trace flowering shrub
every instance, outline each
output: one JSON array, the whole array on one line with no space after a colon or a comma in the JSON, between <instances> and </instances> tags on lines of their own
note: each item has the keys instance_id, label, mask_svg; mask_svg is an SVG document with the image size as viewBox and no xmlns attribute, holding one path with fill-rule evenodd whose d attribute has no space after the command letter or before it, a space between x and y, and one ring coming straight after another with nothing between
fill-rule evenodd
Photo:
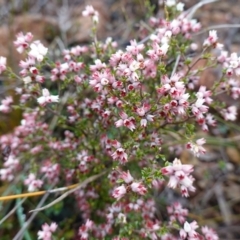
<instances>
[{"instance_id":1,"label":"flowering shrub","mask_svg":"<svg viewBox=\"0 0 240 240\"><path fill-rule=\"evenodd\" d=\"M0 73L20 79L23 84L15 90L19 100L17 105L10 96L1 101L0 111L5 114L20 108L22 112L22 119L19 125L11 132L0 137L2 152L7 148L12 149L4 158L4 162L0 172L1 180L11 181L22 172L28 175L22 180L26 192L65 186L89 180L87 184L80 185L72 190L82 220L77 234L80 239L160 239L164 240L185 239L200 239L215 240L219 238L212 228L205 226L199 227L197 222L188 216L188 211L178 202L169 202L166 206L165 217L157 215L158 205L153 196L155 191L163 191L164 186L173 189L188 198L196 189L194 185L194 165L181 163L180 152L187 148L196 158L206 153L204 146L206 139L197 137L200 131L207 132L218 125L215 114L227 121L235 121L237 113L237 106L229 106L217 100L217 96L224 91L234 99L238 99L240 94L240 85L236 77L240 74L239 59L235 53L229 55L218 41L217 32L211 29L206 40L200 46L192 42L192 35L201 30L201 24L191 18L189 11L183 12L183 4L168 0L165 4L166 19L150 17L148 31L139 32L139 40L132 40L125 49L118 48L117 43L110 38L103 42L98 41L96 35L99 18L98 12L88 5L82 15L92 18L93 30L93 42L87 46L77 46L64 50L60 60L54 63L48 55L48 49L39 41L35 41L31 33L19 33L14 45L23 58L19 64L21 70L17 75L11 69L6 67L6 59L0 56ZM211 67L222 68L222 75L213 85L211 89L199 85L198 81L202 72ZM45 223L38 232L38 239L53 239L59 228L56 223ZM199 60L207 60L204 68L194 69ZM99 176L90 181L91 176Z\"/></svg>"}]
</instances>

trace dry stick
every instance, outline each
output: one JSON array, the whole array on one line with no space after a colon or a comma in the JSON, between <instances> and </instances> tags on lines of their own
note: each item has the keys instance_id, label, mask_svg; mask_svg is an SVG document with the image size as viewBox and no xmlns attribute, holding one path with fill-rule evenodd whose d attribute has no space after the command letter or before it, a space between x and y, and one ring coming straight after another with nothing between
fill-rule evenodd
<instances>
[{"instance_id":1,"label":"dry stick","mask_svg":"<svg viewBox=\"0 0 240 240\"><path fill-rule=\"evenodd\" d=\"M31 197L43 195L46 193L53 193L61 191L63 191L74 188L80 184L74 184L66 187L63 187L55 189L43 191L34 192L19 194L7 196L0 197L0 201L10 200L15 199L29 197Z\"/></svg>"},{"instance_id":2,"label":"dry stick","mask_svg":"<svg viewBox=\"0 0 240 240\"><path fill-rule=\"evenodd\" d=\"M31 215L31 216L20 230L15 236L13 239L14 240L21 240L23 237L25 231L33 220L37 214L37 212L36 212ZM41 207L44 203L49 195L48 191L43 197L37 206L37 207Z\"/></svg>"},{"instance_id":3,"label":"dry stick","mask_svg":"<svg viewBox=\"0 0 240 240\"><path fill-rule=\"evenodd\" d=\"M58 37L56 37L55 40L61 51L63 51L65 48L64 44L60 38Z\"/></svg>"},{"instance_id":4,"label":"dry stick","mask_svg":"<svg viewBox=\"0 0 240 240\"><path fill-rule=\"evenodd\" d=\"M203 6L204 5L214 2L218 1L220 0L206 0L202 1L193 6L193 7L186 11L187 15L188 18L191 19L197 10Z\"/></svg>"},{"instance_id":5,"label":"dry stick","mask_svg":"<svg viewBox=\"0 0 240 240\"><path fill-rule=\"evenodd\" d=\"M215 193L218 203L219 207L223 217L224 223L228 226L230 226L232 222L231 216L232 216L231 210L227 203L225 198L224 197L223 189L222 188L222 184L220 183L218 183L214 188L213 190Z\"/></svg>"},{"instance_id":6,"label":"dry stick","mask_svg":"<svg viewBox=\"0 0 240 240\"><path fill-rule=\"evenodd\" d=\"M95 180L100 177L106 173L106 171L105 171L101 173L90 177L81 183L79 184L74 188L68 191L55 200L49 204L43 207L34 209L35 210L28 211L31 212L35 212L44 210L52 206L65 198L72 193L81 188L86 186L89 183Z\"/></svg>"},{"instance_id":7,"label":"dry stick","mask_svg":"<svg viewBox=\"0 0 240 240\"><path fill-rule=\"evenodd\" d=\"M181 55L179 54L178 53L174 67L172 72L171 76L172 78L175 73L177 69L180 59Z\"/></svg>"},{"instance_id":8,"label":"dry stick","mask_svg":"<svg viewBox=\"0 0 240 240\"><path fill-rule=\"evenodd\" d=\"M2 223L15 212L17 208L21 205L22 205L22 203L28 198L25 198L23 199L17 204L16 205L5 217L0 220L0 227Z\"/></svg>"},{"instance_id":9,"label":"dry stick","mask_svg":"<svg viewBox=\"0 0 240 240\"><path fill-rule=\"evenodd\" d=\"M224 28L240 28L240 24L221 24L217 25L214 25L206 28L192 35L195 35L193 36L199 35L210 30L212 30Z\"/></svg>"}]
</instances>

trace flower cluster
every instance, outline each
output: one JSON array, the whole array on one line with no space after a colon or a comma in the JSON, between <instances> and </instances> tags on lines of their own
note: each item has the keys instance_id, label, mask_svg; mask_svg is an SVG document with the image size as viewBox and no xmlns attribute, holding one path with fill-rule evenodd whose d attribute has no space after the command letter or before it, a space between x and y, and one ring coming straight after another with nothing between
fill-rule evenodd
<instances>
[{"instance_id":1,"label":"flower cluster","mask_svg":"<svg viewBox=\"0 0 240 240\"><path fill-rule=\"evenodd\" d=\"M0 59L0 75L4 70L5 72L6 66L6 61L7 59L6 58L1 56Z\"/></svg>"},{"instance_id":2,"label":"flower cluster","mask_svg":"<svg viewBox=\"0 0 240 240\"><path fill-rule=\"evenodd\" d=\"M11 154L4 162L3 167L5 168L1 168L0 171L0 176L1 180L6 180L10 181L14 179L15 173L17 170L19 166L19 161L15 156ZM2 141L0 141L1 142L5 142L4 141L5 140L1 139Z\"/></svg>"},{"instance_id":3,"label":"flower cluster","mask_svg":"<svg viewBox=\"0 0 240 240\"><path fill-rule=\"evenodd\" d=\"M52 238L52 233L54 233L55 232L57 228L57 224L56 223L52 223L49 225L46 223L42 225L42 231L38 231L38 239L49 240L53 239Z\"/></svg>"},{"instance_id":4,"label":"flower cluster","mask_svg":"<svg viewBox=\"0 0 240 240\"><path fill-rule=\"evenodd\" d=\"M170 217L170 220L171 222L178 221L182 224L185 222L186 218L188 215L188 210L181 207L183 206L178 202L173 203L170 207L169 205L167 208L167 210Z\"/></svg>"},{"instance_id":5,"label":"flower cluster","mask_svg":"<svg viewBox=\"0 0 240 240\"><path fill-rule=\"evenodd\" d=\"M112 196L118 200L120 199L130 190L140 195L145 195L147 191L146 187L140 182L135 182L133 181L134 179L131 175L129 171L127 172L122 172L119 177L121 179L126 183L126 185L124 184L118 187L113 190Z\"/></svg>"},{"instance_id":6,"label":"flower cluster","mask_svg":"<svg viewBox=\"0 0 240 240\"><path fill-rule=\"evenodd\" d=\"M202 146L204 143L205 145L206 140L203 138L196 140L196 143L189 142L186 147L192 151L195 156L199 157L200 154L204 154L206 151Z\"/></svg>"},{"instance_id":7,"label":"flower cluster","mask_svg":"<svg viewBox=\"0 0 240 240\"><path fill-rule=\"evenodd\" d=\"M98 15L99 15L97 11L90 5L88 5L82 13L82 15L86 17L87 16L92 16L93 21L96 23L98 23Z\"/></svg>"},{"instance_id":8,"label":"flower cluster","mask_svg":"<svg viewBox=\"0 0 240 240\"><path fill-rule=\"evenodd\" d=\"M200 234L195 231L198 227L199 227L196 221L194 221L190 223L186 222L185 221L183 229L180 230L180 236L182 239L186 239L186 238L190 240L196 240L200 238L199 235Z\"/></svg>"},{"instance_id":9,"label":"flower cluster","mask_svg":"<svg viewBox=\"0 0 240 240\"><path fill-rule=\"evenodd\" d=\"M184 239L200 239L217 240L218 236L212 229L206 226L202 227L202 236L198 231L198 222L188 219L188 211L179 202L175 202L164 210L158 206L159 198L167 198L172 189L179 187L182 197L189 197L190 193L195 191L193 165L187 163L183 164L179 158L185 149L190 150L197 158L207 152L203 145L208 142L208 133L217 134L212 129L218 126L218 118L222 121L235 121L237 117L237 104L230 106L219 101L217 96L223 92L237 100L240 95L240 84L237 79L240 73L240 59L236 53L228 54L220 43L216 31L212 29L202 44L196 45L193 40L194 34L200 30L201 24L183 11L184 4L171 0L166 0L164 8L168 16L167 20L153 16L148 20L149 27L141 32L141 42L131 39L126 47L117 47L117 43L110 38L103 42L98 41L96 35L99 13L90 5L82 13L84 17L92 17L92 27L93 42L89 45L75 46L62 50L62 57L55 62L51 60L50 50L39 41L34 41L31 33L19 33L14 43L17 51L26 58L19 61L20 71L16 76L22 80L22 85L16 88L16 104L15 98L7 96L1 101L0 110L1 115L19 108L22 112L21 122L11 132L0 136L0 144L2 151L8 145L12 152L3 162L0 169L0 180L12 181L16 173L24 171L25 181L17 183L31 192L41 188L46 189L53 184L60 187L83 182L74 191L76 219L81 218L81 224L75 237L83 240L92 239L161 239L165 240ZM214 66L222 70L220 78L212 87L201 86L199 80L201 72ZM44 224L38 234L38 238L48 240L57 229L57 224ZM0 56L0 75L13 76L12 70L6 67L7 60ZM207 60L206 67L199 69L194 69L200 60ZM200 139L204 131L205 137ZM177 233L176 228L181 230Z\"/></svg>"},{"instance_id":10,"label":"flower cluster","mask_svg":"<svg viewBox=\"0 0 240 240\"><path fill-rule=\"evenodd\" d=\"M29 192L34 191L37 189L41 188L42 184L43 186L43 181L38 179L37 180L35 174L31 173L32 174L29 174L28 178L25 179L24 184L28 186L28 190Z\"/></svg>"},{"instance_id":11,"label":"flower cluster","mask_svg":"<svg viewBox=\"0 0 240 240\"><path fill-rule=\"evenodd\" d=\"M81 238L81 240L87 240L89 236L88 232L92 230L93 226L93 222L92 221L88 219L84 225L83 225L79 228L79 232L78 233Z\"/></svg>"},{"instance_id":12,"label":"flower cluster","mask_svg":"<svg viewBox=\"0 0 240 240\"><path fill-rule=\"evenodd\" d=\"M193 166L191 165L186 164L182 164L180 160L176 158L171 166L168 166L161 169L163 175L169 176L169 181L168 186L171 188L175 188L179 185L183 196L188 197L189 195L189 191L195 192L195 188L193 185L194 180L195 180L190 173L193 172Z\"/></svg>"},{"instance_id":13,"label":"flower cluster","mask_svg":"<svg viewBox=\"0 0 240 240\"><path fill-rule=\"evenodd\" d=\"M59 101L59 97L57 96L50 95L49 90L48 92L48 88L47 90L46 88L42 90L42 96L37 99L38 103L42 106L44 106L48 103L57 102Z\"/></svg>"},{"instance_id":14,"label":"flower cluster","mask_svg":"<svg viewBox=\"0 0 240 240\"><path fill-rule=\"evenodd\" d=\"M203 234L206 240L219 240L219 238L215 231L212 229L206 226L205 226L201 228Z\"/></svg>"},{"instance_id":15,"label":"flower cluster","mask_svg":"<svg viewBox=\"0 0 240 240\"><path fill-rule=\"evenodd\" d=\"M0 112L7 113L9 113L11 110L11 105L13 102L13 98L10 96L7 97L1 101L0 110Z\"/></svg>"}]
</instances>

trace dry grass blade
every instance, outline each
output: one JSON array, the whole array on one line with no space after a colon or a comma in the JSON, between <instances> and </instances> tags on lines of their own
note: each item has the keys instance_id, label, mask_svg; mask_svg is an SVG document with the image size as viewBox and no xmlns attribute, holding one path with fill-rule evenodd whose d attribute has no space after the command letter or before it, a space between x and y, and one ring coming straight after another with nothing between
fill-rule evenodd
<instances>
[{"instance_id":1,"label":"dry grass blade","mask_svg":"<svg viewBox=\"0 0 240 240\"><path fill-rule=\"evenodd\" d=\"M203 6L204 5L214 2L218 1L220 0L204 0L206 1L201 1L195 5L187 11L186 10L187 16L187 18L191 19L197 10Z\"/></svg>"},{"instance_id":2,"label":"dry grass blade","mask_svg":"<svg viewBox=\"0 0 240 240\"><path fill-rule=\"evenodd\" d=\"M178 66L181 56L182 55L178 54L176 60L172 73L171 76L172 78L173 76L176 72Z\"/></svg>"},{"instance_id":3,"label":"dry grass blade","mask_svg":"<svg viewBox=\"0 0 240 240\"><path fill-rule=\"evenodd\" d=\"M0 201L6 201L20 198L31 197L42 195L43 195L48 191L40 191L38 192L32 192L28 193L18 194L7 196L0 197Z\"/></svg>"},{"instance_id":4,"label":"dry grass blade","mask_svg":"<svg viewBox=\"0 0 240 240\"><path fill-rule=\"evenodd\" d=\"M25 198L23 199L17 204L16 205L6 216L3 216L5 217L1 219L0 222L0 226L1 226L3 222L15 212L18 207L22 205L22 203L28 198Z\"/></svg>"},{"instance_id":5,"label":"dry grass blade","mask_svg":"<svg viewBox=\"0 0 240 240\"><path fill-rule=\"evenodd\" d=\"M74 188L68 191L63 194L58 198L49 204L43 207L39 208L29 211L30 212L35 212L44 210L54 205L65 198L72 193L77 190L85 186L91 182L92 182L100 177L106 173L106 171L105 171L101 173L90 177L81 183L79 184Z\"/></svg>"},{"instance_id":6,"label":"dry grass blade","mask_svg":"<svg viewBox=\"0 0 240 240\"><path fill-rule=\"evenodd\" d=\"M0 197L0 201L10 200L15 199L29 197L33 197L43 195L46 193L53 193L57 192L64 191L74 188L80 184L74 184L66 187L63 187L51 190L43 191L34 192L19 194L7 196Z\"/></svg>"},{"instance_id":7,"label":"dry grass blade","mask_svg":"<svg viewBox=\"0 0 240 240\"><path fill-rule=\"evenodd\" d=\"M216 195L219 207L223 217L224 221L227 226L231 225L232 221L231 218L232 214L228 204L227 204L222 187L222 185L220 183L215 186L214 191Z\"/></svg>"},{"instance_id":8,"label":"dry grass blade","mask_svg":"<svg viewBox=\"0 0 240 240\"><path fill-rule=\"evenodd\" d=\"M32 214L29 219L25 222L23 226L15 236L13 239L14 240L19 240L23 239L23 236L25 231L31 223L37 214L37 212L36 212ZM46 193L42 198L38 205L38 207L41 207L44 203L48 197L49 195L49 193Z\"/></svg>"},{"instance_id":9,"label":"dry grass blade","mask_svg":"<svg viewBox=\"0 0 240 240\"><path fill-rule=\"evenodd\" d=\"M240 28L240 24L221 24L217 25L214 25L206 28L201 31L198 31L200 32L193 34L196 36L204 33L210 30L222 29L235 28Z\"/></svg>"}]
</instances>

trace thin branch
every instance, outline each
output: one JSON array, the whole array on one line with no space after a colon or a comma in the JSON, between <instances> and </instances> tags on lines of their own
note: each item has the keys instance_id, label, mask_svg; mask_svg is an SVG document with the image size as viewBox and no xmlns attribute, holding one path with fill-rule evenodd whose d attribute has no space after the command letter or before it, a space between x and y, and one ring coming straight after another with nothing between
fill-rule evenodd
<instances>
[{"instance_id":1,"label":"thin branch","mask_svg":"<svg viewBox=\"0 0 240 240\"><path fill-rule=\"evenodd\" d=\"M64 191L74 188L80 184L75 184L65 187L63 187L55 189L43 191L34 192L19 194L7 196L0 197L0 201L11 200L13 199L32 197L43 195L47 193L54 193L62 191Z\"/></svg>"},{"instance_id":2,"label":"thin branch","mask_svg":"<svg viewBox=\"0 0 240 240\"><path fill-rule=\"evenodd\" d=\"M223 219L225 223L227 226L231 225L232 221L232 213L230 208L225 199L223 191L222 184L218 183L214 188L213 191L215 192L216 198L218 202L218 205L222 214Z\"/></svg>"},{"instance_id":3,"label":"thin branch","mask_svg":"<svg viewBox=\"0 0 240 240\"><path fill-rule=\"evenodd\" d=\"M240 28L240 24L218 24L220 25L216 25L210 26L192 35L196 36L206 32L210 30L220 29L229 28Z\"/></svg>"},{"instance_id":4,"label":"thin branch","mask_svg":"<svg viewBox=\"0 0 240 240\"><path fill-rule=\"evenodd\" d=\"M171 76L172 77L175 73L177 69L180 59L181 55L179 54L178 54L176 60L173 70Z\"/></svg>"},{"instance_id":5,"label":"thin branch","mask_svg":"<svg viewBox=\"0 0 240 240\"><path fill-rule=\"evenodd\" d=\"M100 177L106 173L106 171L105 171L101 173L90 177L81 183L76 186L75 188L68 191L55 200L49 204L43 207L34 209L34 210L29 211L31 212L36 212L44 210L54 205L62 200L72 193L81 188L84 187L91 182L92 182Z\"/></svg>"},{"instance_id":6,"label":"thin branch","mask_svg":"<svg viewBox=\"0 0 240 240\"><path fill-rule=\"evenodd\" d=\"M62 52L65 48L65 46L61 38L57 37L56 36L55 41L59 47L59 48Z\"/></svg>"},{"instance_id":7,"label":"thin branch","mask_svg":"<svg viewBox=\"0 0 240 240\"><path fill-rule=\"evenodd\" d=\"M206 1L202 1L193 6L193 7L186 11L187 15L188 18L191 19L197 10L203 6L210 3L215 2L220 0L204 0Z\"/></svg>"},{"instance_id":8,"label":"thin branch","mask_svg":"<svg viewBox=\"0 0 240 240\"><path fill-rule=\"evenodd\" d=\"M25 198L23 199L17 204L16 205L6 216L3 216L5 217L1 219L0 221L0 225L1 227L2 223L14 213L18 207L22 205L22 203L28 198Z\"/></svg>"},{"instance_id":9,"label":"thin branch","mask_svg":"<svg viewBox=\"0 0 240 240\"><path fill-rule=\"evenodd\" d=\"M18 209L17 207L17 212L16 210L18 220L21 228L20 227L20 231L24 226L26 221L26 215L24 214L24 210L22 206L21 205ZM25 232L24 230L22 237L18 240L21 240L24 236L24 240L32 240L30 236L30 234L28 230L29 229L25 229ZM21 202L20 201L20 199L17 199L17 203Z\"/></svg>"},{"instance_id":10,"label":"thin branch","mask_svg":"<svg viewBox=\"0 0 240 240\"><path fill-rule=\"evenodd\" d=\"M23 237L23 235L25 231L29 226L30 224L33 220L37 214L37 212L36 212L34 213L33 213L29 219L25 223L18 233L17 233L13 239L14 240L21 240ZM37 206L37 208L41 207L44 203L48 197L49 195L48 191L43 197Z\"/></svg>"}]
</instances>

